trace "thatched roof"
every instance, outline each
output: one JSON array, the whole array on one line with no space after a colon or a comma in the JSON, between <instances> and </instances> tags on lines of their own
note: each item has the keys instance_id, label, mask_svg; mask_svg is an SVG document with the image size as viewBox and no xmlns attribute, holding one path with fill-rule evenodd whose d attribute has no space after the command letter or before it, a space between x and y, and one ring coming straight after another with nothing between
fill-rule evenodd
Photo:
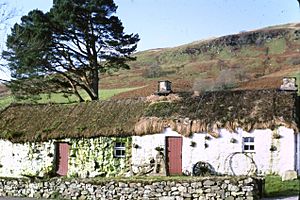
<instances>
[{"instance_id":1,"label":"thatched roof","mask_svg":"<svg viewBox=\"0 0 300 200\"><path fill-rule=\"evenodd\" d=\"M13 141L26 141L45 140L55 138L71 138L86 137L128 135L132 134L134 131L134 126L141 116L146 105L144 102L137 100L127 100L123 101L112 101L90 102L73 105L52 104L44 105L12 105L0 113L0 137L9 139Z\"/></svg>"},{"instance_id":2,"label":"thatched roof","mask_svg":"<svg viewBox=\"0 0 300 200\"><path fill-rule=\"evenodd\" d=\"M217 137L217 128L225 128L234 131L238 126L248 131L258 128L268 128L273 129L281 125L287 126L297 130L296 118L295 114L296 110L295 105L296 98L294 93L283 92L272 90L258 90L256 91L245 91L211 92L195 97L190 94L182 94L180 98L174 98L174 100L167 100L150 102L143 99L114 100L106 101L82 103L74 105L61 105L57 104L41 105L13 105L7 108L0 113L0 138L5 138L14 141L26 141L45 140L55 138L69 138L106 136L122 136L152 134L162 132L165 127L169 127L183 135L187 136L196 132L208 132Z\"/></svg>"},{"instance_id":3,"label":"thatched roof","mask_svg":"<svg viewBox=\"0 0 300 200\"><path fill-rule=\"evenodd\" d=\"M196 97L188 96L177 102L161 102L150 104L144 113L144 118L140 120L136 130L139 134L145 134L148 132L158 132L162 126L169 126L174 130L186 136L196 132L207 132L218 137L218 128L226 128L234 132L239 127L247 131L255 129L263 129L267 128L272 129L282 125L298 130L296 115L296 94L273 90L252 90L250 91L228 91L210 92Z\"/></svg>"}]
</instances>

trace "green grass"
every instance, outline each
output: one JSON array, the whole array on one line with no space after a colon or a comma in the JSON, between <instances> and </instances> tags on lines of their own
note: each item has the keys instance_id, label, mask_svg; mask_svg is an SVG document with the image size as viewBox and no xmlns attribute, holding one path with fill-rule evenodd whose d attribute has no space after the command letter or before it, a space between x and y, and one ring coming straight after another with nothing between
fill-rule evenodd
<instances>
[{"instance_id":1,"label":"green grass","mask_svg":"<svg viewBox=\"0 0 300 200\"><path fill-rule=\"evenodd\" d=\"M68 98L66 97L62 94L51 94L51 96L50 96L46 94L42 94L41 97L41 99L36 102L39 103L46 103L50 102L57 103L70 103L78 101L77 97L74 95L69 96ZM124 92L125 92L136 89L138 88L120 88L118 89L103 89L99 90L100 94L100 99L102 100L106 100L117 94ZM90 100L88 96L85 92L80 92L82 96L85 100Z\"/></svg>"},{"instance_id":2,"label":"green grass","mask_svg":"<svg viewBox=\"0 0 300 200\"><path fill-rule=\"evenodd\" d=\"M160 55L158 59L160 63L164 63L166 65L175 65L173 64L179 65L188 63L192 59L191 55L188 54L183 52L181 49L176 49L178 50L169 50L162 53Z\"/></svg>"},{"instance_id":3,"label":"green grass","mask_svg":"<svg viewBox=\"0 0 300 200\"><path fill-rule=\"evenodd\" d=\"M284 53L286 46L286 42L285 38L279 38L281 39L271 40L268 44L267 42L266 46L269 47L269 54L280 54Z\"/></svg>"},{"instance_id":4,"label":"green grass","mask_svg":"<svg viewBox=\"0 0 300 200\"><path fill-rule=\"evenodd\" d=\"M230 60L232 58L232 54L228 48L224 48L219 52L219 56L217 56L221 59L226 60Z\"/></svg>"},{"instance_id":5,"label":"green grass","mask_svg":"<svg viewBox=\"0 0 300 200\"><path fill-rule=\"evenodd\" d=\"M11 96L4 96L6 97L1 97L0 100L0 110L6 107L14 101L13 97Z\"/></svg>"},{"instance_id":6,"label":"green grass","mask_svg":"<svg viewBox=\"0 0 300 200\"><path fill-rule=\"evenodd\" d=\"M41 103L39 104L46 103L70 103L77 102L78 100L76 96L72 95L66 98L63 94L57 93L50 94L52 95L44 94L40 95L40 97L35 103ZM138 89L138 87L134 88L129 88L109 89L101 89L100 92L100 99L102 100L106 100L112 97L113 96L123 92L132 91L130 90ZM12 95L0 98L0 110L3 109L8 106L12 103L17 103L16 99L14 99ZM87 94L82 93L83 98L87 100L88 100L88 98ZM32 101L27 100L26 101L22 101L19 103L33 103Z\"/></svg>"},{"instance_id":7,"label":"green grass","mask_svg":"<svg viewBox=\"0 0 300 200\"><path fill-rule=\"evenodd\" d=\"M237 54L240 56L250 57L254 57L258 56L262 54L262 52L252 47L247 46L243 46L242 48L241 46L240 52Z\"/></svg>"},{"instance_id":8,"label":"green grass","mask_svg":"<svg viewBox=\"0 0 300 200\"><path fill-rule=\"evenodd\" d=\"M294 196L299 194L300 184L300 178L299 176L297 180L286 181L282 182L280 176L273 176L269 175L271 176L266 176L265 183L265 189L264 193L265 197L271 197L290 196Z\"/></svg>"}]
</instances>

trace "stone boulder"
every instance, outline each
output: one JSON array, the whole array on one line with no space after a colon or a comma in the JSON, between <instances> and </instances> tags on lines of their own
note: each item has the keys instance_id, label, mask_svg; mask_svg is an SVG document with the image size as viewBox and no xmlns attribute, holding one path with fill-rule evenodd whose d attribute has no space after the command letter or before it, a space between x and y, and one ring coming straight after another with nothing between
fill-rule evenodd
<instances>
[{"instance_id":1,"label":"stone boulder","mask_svg":"<svg viewBox=\"0 0 300 200\"><path fill-rule=\"evenodd\" d=\"M282 181L293 180L297 179L297 172L293 170L289 170L285 171L282 175Z\"/></svg>"}]
</instances>

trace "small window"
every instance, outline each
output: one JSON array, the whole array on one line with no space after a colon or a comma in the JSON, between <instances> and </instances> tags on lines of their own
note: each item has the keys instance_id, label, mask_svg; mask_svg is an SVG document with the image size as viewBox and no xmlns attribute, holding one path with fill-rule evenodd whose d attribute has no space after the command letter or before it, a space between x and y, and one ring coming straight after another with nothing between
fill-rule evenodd
<instances>
[{"instance_id":1,"label":"small window","mask_svg":"<svg viewBox=\"0 0 300 200\"><path fill-rule=\"evenodd\" d=\"M119 158L124 158L125 156L125 143L123 142L116 142L114 148L114 157Z\"/></svg>"},{"instance_id":2,"label":"small window","mask_svg":"<svg viewBox=\"0 0 300 200\"><path fill-rule=\"evenodd\" d=\"M244 137L243 140L243 151L246 152L254 152L255 148L254 143L254 137Z\"/></svg>"}]
</instances>

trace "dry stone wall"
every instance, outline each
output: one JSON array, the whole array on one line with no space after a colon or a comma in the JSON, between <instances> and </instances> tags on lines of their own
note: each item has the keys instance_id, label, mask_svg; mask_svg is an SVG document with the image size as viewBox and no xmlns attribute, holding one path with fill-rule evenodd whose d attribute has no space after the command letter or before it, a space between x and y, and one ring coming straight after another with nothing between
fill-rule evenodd
<instances>
[{"instance_id":1,"label":"dry stone wall","mask_svg":"<svg viewBox=\"0 0 300 200\"><path fill-rule=\"evenodd\" d=\"M156 200L185 200L192 199L196 200L205 199L225 199L229 200L240 199L258 199L262 188L263 179L248 177L221 177L199 178L195 178L195 179L158 181L120 181L112 180L95 184L90 183L77 180L66 180L58 178L45 181L32 181L24 179L0 179L0 196L13 196L22 197L71 199L79 199L83 200L88 199L99 199L103 200L110 199L118 199L123 200L127 199Z\"/></svg>"}]
</instances>

